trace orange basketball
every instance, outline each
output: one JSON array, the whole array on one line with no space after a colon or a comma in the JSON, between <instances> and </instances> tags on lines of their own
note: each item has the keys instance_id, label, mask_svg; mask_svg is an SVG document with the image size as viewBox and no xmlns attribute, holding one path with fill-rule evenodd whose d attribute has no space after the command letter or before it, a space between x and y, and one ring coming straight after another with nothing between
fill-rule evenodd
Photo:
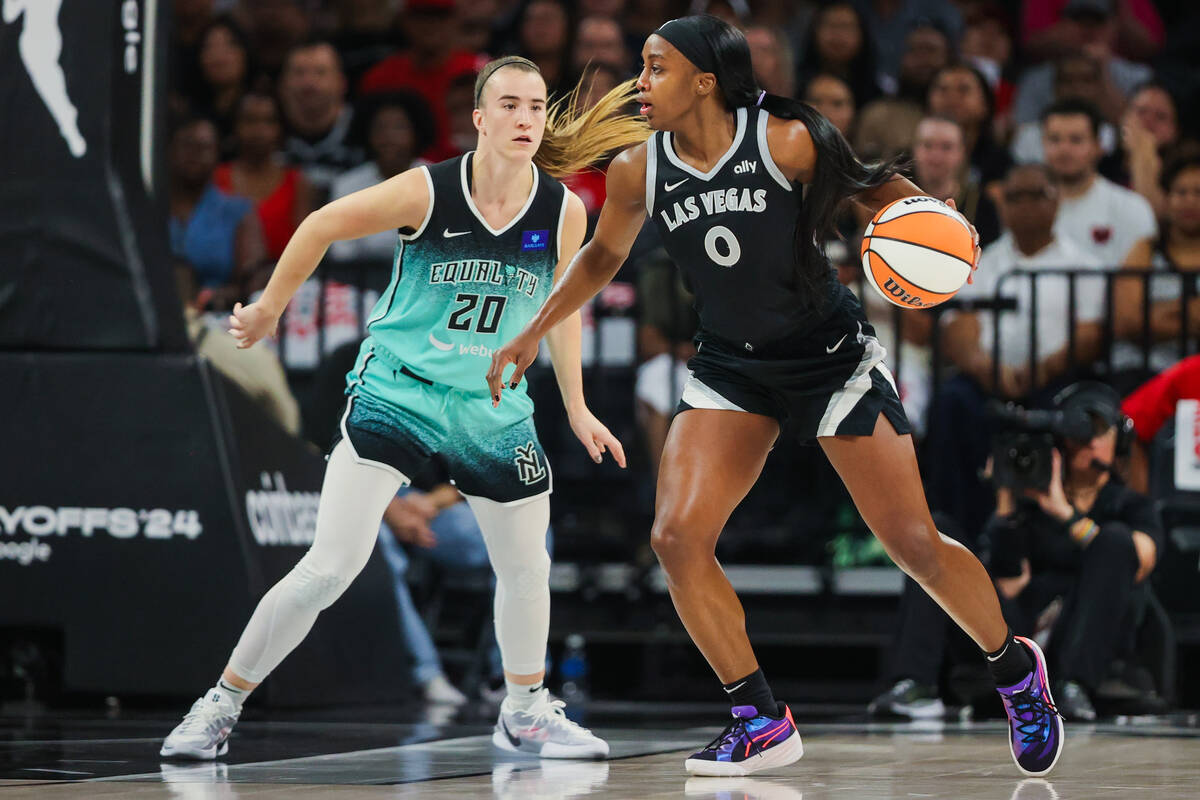
<instances>
[{"instance_id":1,"label":"orange basketball","mask_svg":"<svg viewBox=\"0 0 1200 800\"><path fill-rule=\"evenodd\" d=\"M862 265L867 281L888 302L904 308L928 308L946 301L962 287L970 274L974 256L974 239L967 222L959 213L941 201L929 196L911 196L892 202L879 211L864 232L861 248Z\"/></svg>"}]
</instances>

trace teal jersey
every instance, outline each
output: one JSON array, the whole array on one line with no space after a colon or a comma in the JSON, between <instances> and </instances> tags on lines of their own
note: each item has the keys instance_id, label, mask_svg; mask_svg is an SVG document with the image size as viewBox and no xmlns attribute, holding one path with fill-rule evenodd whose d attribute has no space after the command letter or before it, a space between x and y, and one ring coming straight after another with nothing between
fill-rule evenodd
<instances>
[{"instance_id":1,"label":"teal jersey","mask_svg":"<svg viewBox=\"0 0 1200 800\"><path fill-rule=\"evenodd\" d=\"M472 153L423 168L430 195L430 206L420 227L411 233L401 229L394 259L393 278L368 318L365 350L373 346L417 375L440 385L471 391L486 392L485 377L493 351L519 333L541 307L550 293L559 256L567 196L565 187L532 164L533 185L526 204L503 229L490 227L472 201L469 182ZM524 393L524 381L517 391Z\"/></svg>"}]
</instances>

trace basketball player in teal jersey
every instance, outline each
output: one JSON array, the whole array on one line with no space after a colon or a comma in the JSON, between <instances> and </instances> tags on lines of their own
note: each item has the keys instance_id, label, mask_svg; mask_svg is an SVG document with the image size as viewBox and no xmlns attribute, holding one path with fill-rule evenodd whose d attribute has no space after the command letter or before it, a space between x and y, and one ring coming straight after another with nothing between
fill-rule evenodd
<instances>
[{"instance_id":1,"label":"basketball player in teal jersey","mask_svg":"<svg viewBox=\"0 0 1200 800\"><path fill-rule=\"evenodd\" d=\"M816 438L847 487L862 516L896 563L923 586L984 651L1009 717L1011 754L1019 769L1029 775L1047 774L1062 751L1063 729L1051 697L1044 658L1034 642L1011 635L986 570L969 551L937 532L924 497L909 426L879 345L856 297L838 282L822 250L840 202L851 197L874 213L891 201L922 193L889 165L863 165L829 121L799 101L767 95L754 82L749 48L741 32L712 16L672 19L647 38L637 85L643 113L655 132L646 144L623 151L608 169L606 200L594 234L525 331L495 354L488 377L494 396L520 379L544 333L576 310L614 276L648 214L695 293L700 323L697 354L661 459L652 542L682 622L720 679L733 707L733 721L721 735L684 762L695 775L742 775L795 762L804 752L788 708L775 700L748 641L742 606L715 558L715 544L729 515L755 481L785 419L805 438ZM510 379L502 380L507 365L517 365Z\"/></svg>"},{"instance_id":2,"label":"basketball player in teal jersey","mask_svg":"<svg viewBox=\"0 0 1200 800\"><path fill-rule=\"evenodd\" d=\"M574 95L547 112L546 85L535 65L523 58L506 57L487 64L475 84L478 149L457 159L412 170L332 203L308 217L290 240L260 300L235 309L229 325L243 348L274 332L282 310L334 241L398 229L393 279L371 314L357 364L348 377L348 403L328 463L311 550L261 599L216 686L200 698L162 745L161 756L209 759L222 755L245 698L306 635L320 611L336 600L369 559L385 507L410 477L435 457L442 461L478 519L497 578L494 614L508 689L492 739L497 747L553 758L600 758L608 755L607 743L566 718L560 701L551 700L542 685L549 620L549 556L545 548L552 477L531 419L533 407L521 384L512 403L495 408L483 379L492 350L530 320L583 240L586 222L583 203L552 176L573 173L612 151L645 140L649 130L641 119L613 113L630 100L630 83L616 88L585 113L576 111ZM622 445L587 409L582 394L579 317L574 314L546 336L573 431L598 463L606 450L624 468Z\"/></svg>"}]
</instances>

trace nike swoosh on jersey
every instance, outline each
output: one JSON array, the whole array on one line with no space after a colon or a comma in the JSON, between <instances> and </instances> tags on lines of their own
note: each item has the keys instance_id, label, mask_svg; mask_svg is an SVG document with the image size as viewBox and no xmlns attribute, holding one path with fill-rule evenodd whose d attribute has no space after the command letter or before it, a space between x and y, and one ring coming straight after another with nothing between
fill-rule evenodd
<instances>
[{"instance_id":1,"label":"nike swoosh on jersey","mask_svg":"<svg viewBox=\"0 0 1200 800\"><path fill-rule=\"evenodd\" d=\"M674 183L670 183L664 182L664 191L669 192L681 185L683 183L690 179L688 178L684 178Z\"/></svg>"},{"instance_id":2,"label":"nike swoosh on jersey","mask_svg":"<svg viewBox=\"0 0 1200 800\"><path fill-rule=\"evenodd\" d=\"M839 349L841 345L845 340L847 338L848 334L842 336L833 347L826 347L827 354L831 354Z\"/></svg>"},{"instance_id":3,"label":"nike swoosh on jersey","mask_svg":"<svg viewBox=\"0 0 1200 800\"><path fill-rule=\"evenodd\" d=\"M451 351L455 346L453 343L447 343L437 340L431 332L429 335L429 342L436 348L442 351Z\"/></svg>"},{"instance_id":4,"label":"nike swoosh on jersey","mask_svg":"<svg viewBox=\"0 0 1200 800\"><path fill-rule=\"evenodd\" d=\"M443 232L443 238L453 238L459 236L466 235L470 233L470 231L452 232L446 227Z\"/></svg>"}]
</instances>

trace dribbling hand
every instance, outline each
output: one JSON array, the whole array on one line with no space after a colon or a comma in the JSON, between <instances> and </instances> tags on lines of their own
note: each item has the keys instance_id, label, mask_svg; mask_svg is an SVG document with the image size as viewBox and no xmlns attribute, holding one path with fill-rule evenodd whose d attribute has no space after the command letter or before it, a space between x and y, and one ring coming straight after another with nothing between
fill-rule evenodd
<instances>
[{"instance_id":1,"label":"dribbling hand","mask_svg":"<svg viewBox=\"0 0 1200 800\"><path fill-rule=\"evenodd\" d=\"M972 234L974 242L974 259L971 268L971 272L968 274L967 283L973 283L973 273L978 267L981 256L981 251L979 235L977 230L973 224L964 215L963 218L966 222ZM955 200L952 197L945 202L949 207L957 211Z\"/></svg>"},{"instance_id":2,"label":"dribbling hand","mask_svg":"<svg viewBox=\"0 0 1200 800\"><path fill-rule=\"evenodd\" d=\"M498 407L503 388L515 389L528 367L536 359L539 345L536 339L532 340L525 333L521 333L508 343L494 352L491 365L487 373L486 378L494 407ZM503 378L504 369L510 364L515 364L515 369L506 383Z\"/></svg>"},{"instance_id":3,"label":"dribbling hand","mask_svg":"<svg viewBox=\"0 0 1200 800\"><path fill-rule=\"evenodd\" d=\"M275 334L277 329L279 315L269 310L259 302L254 302L244 307L240 302L235 304L228 321L230 334L236 338L238 349L247 349L266 336Z\"/></svg>"}]
</instances>

